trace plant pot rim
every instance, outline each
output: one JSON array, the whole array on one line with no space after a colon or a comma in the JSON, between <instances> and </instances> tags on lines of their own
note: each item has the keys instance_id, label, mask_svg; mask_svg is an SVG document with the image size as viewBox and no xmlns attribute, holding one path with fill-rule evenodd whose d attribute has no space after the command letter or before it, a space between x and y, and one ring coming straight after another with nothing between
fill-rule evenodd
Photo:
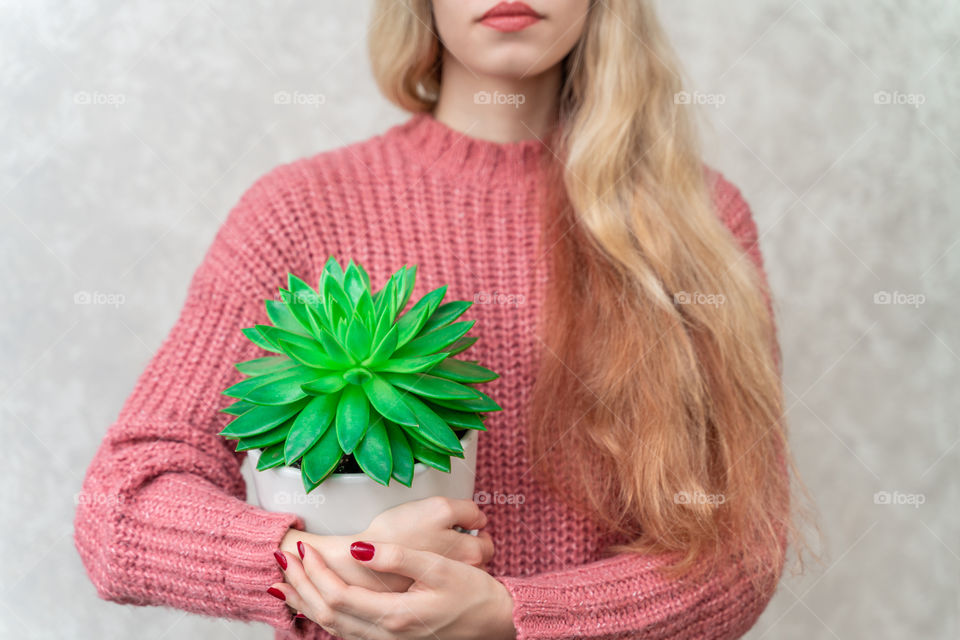
<instances>
[{"instance_id":1,"label":"plant pot rim","mask_svg":"<svg viewBox=\"0 0 960 640\"><path fill-rule=\"evenodd\" d=\"M331 482L348 483L353 484L367 482L375 482L363 472L354 472L352 473L333 473L317 487L318 489ZM273 472L283 477L301 480L301 469L283 465L264 471L256 470L257 473ZM413 476L415 477L424 473L432 468L420 462L415 462ZM476 440L478 431L471 428L460 440L465 443L471 438ZM248 455L253 453L259 458L260 452L254 449L248 452ZM455 462L461 458L451 456L451 469Z\"/></svg>"}]
</instances>

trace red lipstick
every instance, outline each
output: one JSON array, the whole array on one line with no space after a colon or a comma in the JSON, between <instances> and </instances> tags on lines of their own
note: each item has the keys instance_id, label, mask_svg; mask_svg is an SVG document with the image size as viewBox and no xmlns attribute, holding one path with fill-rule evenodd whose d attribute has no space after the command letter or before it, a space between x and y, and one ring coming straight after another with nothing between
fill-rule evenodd
<instances>
[{"instance_id":1,"label":"red lipstick","mask_svg":"<svg viewBox=\"0 0 960 640\"><path fill-rule=\"evenodd\" d=\"M526 4L522 2L501 2L485 13L479 20L482 24L503 32L514 32L522 30L540 21L543 17Z\"/></svg>"}]
</instances>

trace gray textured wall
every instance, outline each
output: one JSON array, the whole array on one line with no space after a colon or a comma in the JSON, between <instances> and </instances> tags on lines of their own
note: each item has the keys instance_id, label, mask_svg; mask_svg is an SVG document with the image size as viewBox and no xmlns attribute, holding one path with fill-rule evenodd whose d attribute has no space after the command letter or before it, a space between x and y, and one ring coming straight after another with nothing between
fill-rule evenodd
<instances>
[{"instance_id":1,"label":"gray textured wall","mask_svg":"<svg viewBox=\"0 0 960 640\"><path fill-rule=\"evenodd\" d=\"M188 279L226 212L255 177L281 162L370 136L405 117L380 99L366 69L364 36L369 3L268 1L4 2L0 14L0 131L0 190L2 293L0 396L4 470L0 637L265 638L267 628L196 617L172 610L123 607L98 600L70 541L73 503L85 467L140 371L177 316ZM960 564L957 427L960 338L956 286L960 260L960 126L956 117L960 94L960 6L955 2L784 0L685 1L664 3L663 13L711 127L706 133L707 159L740 186L754 210L778 308L792 440L801 470L820 511L825 561L803 577L787 579L750 638L957 638ZM317 106L276 105L277 90L324 96ZM892 304L876 304L877 292L891 292Z\"/></svg>"}]
</instances>

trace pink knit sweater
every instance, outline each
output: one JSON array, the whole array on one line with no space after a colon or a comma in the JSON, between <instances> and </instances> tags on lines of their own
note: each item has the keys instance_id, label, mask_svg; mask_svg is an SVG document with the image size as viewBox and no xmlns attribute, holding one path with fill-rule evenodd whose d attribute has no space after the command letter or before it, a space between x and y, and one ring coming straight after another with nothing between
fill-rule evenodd
<instances>
[{"instance_id":1,"label":"pink knit sweater","mask_svg":"<svg viewBox=\"0 0 960 640\"><path fill-rule=\"evenodd\" d=\"M272 556L287 528L304 526L291 514L271 513L246 503L239 454L218 433L230 418L216 411L227 403L219 391L241 378L231 364L261 355L239 329L267 321L262 299L273 298L289 270L314 283L329 254L365 264L376 286L402 264L419 264L416 296L448 283L448 299L476 300L468 315L478 320L474 357L502 375L484 388L504 409L488 418L489 431L480 437L475 489L493 497L483 505L497 550L489 569L512 593L518 638L736 638L752 626L771 595L758 593L735 562L699 582L670 581L660 573L665 557L635 555L605 556L604 547L618 541L544 492L531 475L524 412L535 375L538 342L535 333L548 260L538 259L541 156L549 150L536 140L502 144L466 137L423 113L371 140L276 167L256 182L233 208L193 277L179 319L142 375L106 436L87 473L75 521L75 543L99 596L120 603L169 606L207 615L266 622L277 628L277 637L327 637L315 624L294 624L289 608L265 592L268 585L283 578ZM739 190L709 168L718 213L763 273L754 221ZM768 578L778 580L779 567Z\"/></svg>"}]
</instances>

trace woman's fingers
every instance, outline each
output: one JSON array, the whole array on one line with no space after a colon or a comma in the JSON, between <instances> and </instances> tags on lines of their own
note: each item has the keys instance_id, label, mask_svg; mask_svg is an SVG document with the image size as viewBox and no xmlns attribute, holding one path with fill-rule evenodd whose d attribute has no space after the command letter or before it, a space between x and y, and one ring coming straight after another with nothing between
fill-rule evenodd
<instances>
[{"instance_id":1,"label":"woman's fingers","mask_svg":"<svg viewBox=\"0 0 960 640\"><path fill-rule=\"evenodd\" d=\"M445 528L451 528L457 525L467 530L483 528L487 523L487 517L472 500L454 499L438 496L423 499L423 503L431 515L438 519L440 525Z\"/></svg>"},{"instance_id":2,"label":"woman's fingers","mask_svg":"<svg viewBox=\"0 0 960 640\"><path fill-rule=\"evenodd\" d=\"M484 566L492 560L495 552L495 548L492 537L488 531L480 531L476 536L480 544L481 552L481 563L477 566Z\"/></svg>"},{"instance_id":3,"label":"woman's fingers","mask_svg":"<svg viewBox=\"0 0 960 640\"><path fill-rule=\"evenodd\" d=\"M287 584L278 586L287 597L287 603L296 608L331 634L338 637L375 639L382 636L378 629L364 620L358 619L340 610L329 601L321 588L316 585L312 574L323 572L336 576L325 564L317 551L305 543L303 546L305 558L309 558L311 569L309 574L300 558L288 553L279 552L285 557L287 567L283 569Z\"/></svg>"},{"instance_id":4,"label":"woman's fingers","mask_svg":"<svg viewBox=\"0 0 960 640\"><path fill-rule=\"evenodd\" d=\"M430 587L440 587L447 583L448 564L455 562L441 555L390 543L378 542L374 544L361 541L352 543L350 550L353 557L375 571L402 575L413 579L414 581Z\"/></svg>"},{"instance_id":5,"label":"woman's fingers","mask_svg":"<svg viewBox=\"0 0 960 640\"><path fill-rule=\"evenodd\" d=\"M494 545L490 534L481 530L476 536L456 531L452 529L445 533L442 539L448 546L444 548L437 548L433 550L448 558L474 566L483 566L491 560L494 554Z\"/></svg>"},{"instance_id":6,"label":"woman's fingers","mask_svg":"<svg viewBox=\"0 0 960 640\"><path fill-rule=\"evenodd\" d=\"M391 607L395 606L397 594L376 591L345 583L336 572L329 568L318 552L306 544L303 566L306 574L324 602L330 609L341 614L374 623Z\"/></svg>"}]
</instances>

